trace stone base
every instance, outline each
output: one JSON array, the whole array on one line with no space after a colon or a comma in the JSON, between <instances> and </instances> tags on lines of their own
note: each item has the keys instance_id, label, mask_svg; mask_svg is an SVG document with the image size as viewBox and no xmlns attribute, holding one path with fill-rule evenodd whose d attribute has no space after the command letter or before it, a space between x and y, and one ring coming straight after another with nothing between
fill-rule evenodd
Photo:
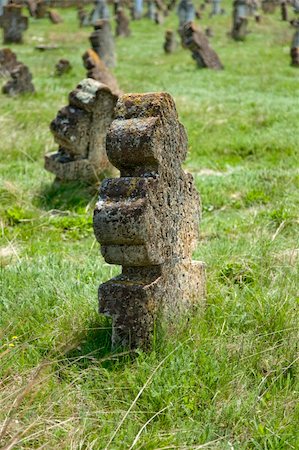
<instances>
[{"instance_id":1,"label":"stone base","mask_svg":"<svg viewBox=\"0 0 299 450\"><path fill-rule=\"evenodd\" d=\"M99 311L112 319L113 332L112 337L112 344L114 348L118 346L134 348L138 347L146 349L151 346L154 330L175 325L180 317L188 315L194 307L203 305L206 292L205 264L197 261L184 260L175 262L167 263L162 266L139 267L124 268L122 274L99 286Z\"/></svg>"},{"instance_id":2,"label":"stone base","mask_svg":"<svg viewBox=\"0 0 299 450\"><path fill-rule=\"evenodd\" d=\"M70 160L63 162L59 160L60 156L61 156L59 152L56 152L45 155L45 169L51 172L56 175L57 179L63 181L73 181L80 180L89 183L93 183L99 180L99 171L96 170L95 166L92 165L88 159L74 160Z\"/></svg>"}]
</instances>

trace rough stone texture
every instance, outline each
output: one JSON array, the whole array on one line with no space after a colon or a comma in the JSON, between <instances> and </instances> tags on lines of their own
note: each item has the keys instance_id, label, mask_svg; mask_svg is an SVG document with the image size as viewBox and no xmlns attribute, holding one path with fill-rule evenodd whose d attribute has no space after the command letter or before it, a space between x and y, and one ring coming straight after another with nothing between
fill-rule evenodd
<instances>
[{"instance_id":1,"label":"rough stone texture","mask_svg":"<svg viewBox=\"0 0 299 450\"><path fill-rule=\"evenodd\" d=\"M116 15L116 31L115 29L116 36L121 36L126 37L130 36L131 32L129 25L130 25L130 21L128 17L126 15L123 9L119 7L117 10Z\"/></svg>"},{"instance_id":2,"label":"rough stone texture","mask_svg":"<svg viewBox=\"0 0 299 450\"><path fill-rule=\"evenodd\" d=\"M156 324L173 323L177 321L179 312L183 314L191 307L202 303L205 291L204 263L191 261L191 254L197 243L200 212L200 200L195 188L192 176L183 171L181 165L187 154L187 137L184 127L179 123L174 101L168 93L152 93L150 94L130 94L122 96L118 101L115 112L115 118L108 131L106 148L108 157L111 163L120 170L120 178L104 180L100 189L100 196L94 212L94 233L101 246L101 251L107 263L122 265L122 274L99 286L99 300L100 312L112 318L113 327L112 346L149 347Z\"/></svg>"},{"instance_id":3,"label":"rough stone texture","mask_svg":"<svg viewBox=\"0 0 299 450\"><path fill-rule=\"evenodd\" d=\"M223 66L218 56L215 51L211 47L207 37L194 23L190 22L185 24L182 31L182 38L184 46L189 49L192 53L192 57L196 61L198 68L209 68L217 70L223 69Z\"/></svg>"},{"instance_id":4,"label":"rough stone texture","mask_svg":"<svg viewBox=\"0 0 299 450\"><path fill-rule=\"evenodd\" d=\"M0 49L0 77L6 77L10 75L10 73L19 63L17 60L16 54L9 49L10 48L3 48L5 49Z\"/></svg>"},{"instance_id":5,"label":"rough stone texture","mask_svg":"<svg viewBox=\"0 0 299 450\"><path fill-rule=\"evenodd\" d=\"M52 153L45 156L45 168L49 171L55 174L57 179L62 181L81 180L88 183L93 183L99 179L99 175L111 167L107 158L105 147L107 129L112 121L113 112L117 99L112 93L108 87L92 79L84 79L69 96L69 105L60 110L55 119L51 122L50 129L54 136L54 140L59 146L58 152Z\"/></svg>"},{"instance_id":6,"label":"rough stone texture","mask_svg":"<svg viewBox=\"0 0 299 450\"><path fill-rule=\"evenodd\" d=\"M50 10L48 12L48 16L50 20L53 24L58 24L63 22L63 20L61 16L56 12L58 11Z\"/></svg>"},{"instance_id":7,"label":"rough stone texture","mask_svg":"<svg viewBox=\"0 0 299 450\"><path fill-rule=\"evenodd\" d=\"M116 79L109 70L104 63L95 52L91 48L84 53L82 57L84 66L87 70L87 77L98 81L108 86L114 95L121 95L121 90L120 90Z\"/></svg>"},{"instance_id":8,"label":"rough stone texture","mask_svg":"<svg viewBox=\"0 0 299 450\"><path fill-rule=\"evenodd\" d=\"M0 0L0 15L1 17L3 13L3 9L5 5L6 6L8 1L9 0Z\"/></svg>"},{"instance_id":9,"label":"rough stone texture","mask_svg":"<svg viewBox=\"0 0 299 450\"><path fill-rule=\"evenodd\" d=\"M231 34L231 35L233 39L238 41L245 40L247 33L247 26L248 22L247 17L248 12L246 0L235 0L233 4L233 18L232 16L233 22Z\"/></svg>"},{"instance_id":10,"label":"rough stone texture","mask_svg":"<svg viewBox=\"0 0 299 450\"><path fill-rule=\"evenodd\" d=\"M114 41L111 30L110 22L107 20L99 20L94 26L94 30L89 39L91 43L93 49L103 61L106 65L106 66L110 68L115 66L116 62L115 52L114 45Z\"/></svg>"},{"instance_id":11,"label":"rough stone texture","mask_svg":"<svg viewBox=\"0 0 299 450\"><path fill-rule=\"evenodd\" d=\"M23 33L28 27L28 18L22 15L22 7L17 5L8 5L3 8L3 14L0 18L0 27L3 28L3 44L12 43L22 43L23 39Z\"/></svg>"},{"instance_id":12,"label":"rough stone texture","mask_svg":"<svg viewBox=\"0 0 299 450\"><path fill-rule=\"evenodd\" d=\"M166 30L165 35L165 41L163 46L165 53L173 53L177 48L177 43L174 31L172 30Z\"/></svg>"},{"instance_id":13,"label":"rough stone texture","mask_svg":"<svg viewBox=\"0 0 299 450\"><path fill-rule=\"evenodd\" d=\"M13 96L24 93L33 92L35 91L34 87L32 83L32 76L27 66L21 63L17 63L19 64L13 69L10 72L11 79L3 86L2 91L6 95Z\"/></svg>"},{"instance_id":14,"label":"rough stone texture","mask_svg":"<svg viewBox=\"0 0 299 450\"><path fill-rule=\"evenodd\" d=\"M291 65L295 67L299 67L299 20L297 24L296 22L297 28L297 30L296 30L292 40L290 52L291 60Z\"/></svg>"},{"instance_id":15,"label":"rough stone texture","mask_svg":"<svg viewBox=\"0 0 299 450\"><path fill-rule=\"evenodd\" d=\"M36 4L36 18L39 19L45 18L48 10L48 7L45 1L43 0L38 0Z\"/></svg>"},{"instance_id":16,"label":"rough stone texture","mask_svg":"<svg viewBox=\"0 0 299 450\"><path fill-rule=\"evenodd\" d=\"M60 59L56 65L55 66L55 74L59 76L61 76L71 71L72 67L70 61L66 59Z\"/></svg>"}]
</instances>

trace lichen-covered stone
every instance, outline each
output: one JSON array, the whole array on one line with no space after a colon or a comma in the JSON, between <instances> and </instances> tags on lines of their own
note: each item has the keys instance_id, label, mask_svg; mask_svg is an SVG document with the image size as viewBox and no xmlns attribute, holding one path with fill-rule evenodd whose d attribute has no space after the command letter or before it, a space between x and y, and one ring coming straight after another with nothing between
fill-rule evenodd
<instances>
[{"instance_id":1,"label":"lichen-covered stone","mask_svg":"<svg viewBox=\"0 0 299 450\"><path fill-rule=\"evenodd\" d=\"M204 263L191 261L191 256L197 242L200 211L200 200L191 175L184 172L181 165L187 155L187 138L185 130L178 120L175 104L171 96L165 93L130 94L120 97L115 110L115 118L108 131L106 146L108 158L112 164L120 170L120 178L104 180L100 189L100 196L94 212L94 233L101 246L101 251L107 263L123 265L122 274L101 285L99 289L100 312L112 317L113 325L113 346L121 345L134 347L139 346L146 348L150 345L156 322L173 323L179 313L184 313L192 306L202 303L205 289Z\"/></svg>"},{"instance_id":2,"label":"lichen-covered stone","mask_svg":"<svg viewBox=\"0 0 299 450\"><path fill-rule=\"evenodd\" d=\"M50 129L54 136L55 141L59 146L58 152L52 153L45 156L45 168L56 175L56 179L64 181L81 180L89 183L93 183L98 179L100 174L106 171L110 167L105 148L107 130L112 120L113 111L118 97L114 95L107 86L92 79L84 79L69 96L69 105L61 109L58 113L55 119L51 122Z\"/></svg>"},{"instance_id":3,"label":"lichen-covered stone","mask_svg":"<svg viewBox=\"0 0 299 450\"><path fill-rule=\"evenodd\" d=\"M184 47L188 48L192 52L192 56L196 63L199 68L208 68L216 70L220 70L224 68L216 52L212 48L207 37L193 22L189 22L184 25L183 29L181 34Z\"/></svg>"}]
</instances>

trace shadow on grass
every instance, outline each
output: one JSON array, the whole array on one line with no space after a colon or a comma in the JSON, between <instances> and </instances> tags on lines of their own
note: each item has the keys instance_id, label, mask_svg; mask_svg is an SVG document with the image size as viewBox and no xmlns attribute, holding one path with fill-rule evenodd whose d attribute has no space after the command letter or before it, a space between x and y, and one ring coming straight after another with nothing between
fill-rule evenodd
<instances>
[{"instance_id":1,"label":"shadow on grass","mask_svg":"<svg viewBox=\"0 0 299 450\"><path fill-rule=\"evenodd\" d=\"M47 210L69 210L73 211L79 208L85 208L90 203L94 201L95 202L97 198L98 186L92 186L79 182L71 182L63 183L56 181L52 184L43 185L36 199L37 206Z\"/></svg>"},{"instance_id":2,"label":"shadow on grass","mask_svg":"<svg viewBox=\"0 0 299 450\"><path fill-rule=\"evenodd\" d=\"M101 316L98 321L94 323L79 336L77 346L73 348L65 353L65 363L68 367L74 365L81 370L84 370L93 366L99 366L99 364L104 368L108 370L114 370L115 366L119 367L131 363L136 353L134 350L119 348L112 349L111 344L112 330L111 321L107 318L103 319Z\"/></svg>"}]
</instances>

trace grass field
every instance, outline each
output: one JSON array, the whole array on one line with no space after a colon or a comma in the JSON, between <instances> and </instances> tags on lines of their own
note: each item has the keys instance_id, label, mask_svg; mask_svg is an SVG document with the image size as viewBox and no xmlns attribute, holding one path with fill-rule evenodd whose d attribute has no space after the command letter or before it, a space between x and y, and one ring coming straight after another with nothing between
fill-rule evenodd
<instances>
[{"instance_id":1,"label":"grass field","mask_svg":"<svg viewBox=\"0 0 299 450\"><path fill-rule=\"evenodd\" d=\"M299 449L298 314L298 226L299 70L290 67L289 46L293 31L277 14L264 17L262 24L251 23L247 42L234 42L226 34L230 27L230 15L210 19L205 15L201 26L211 26L215 34L211 41L225 67L224 71L197 70L188 50L179 49L175 54L165 55L162 50L164 30L178 27L174 12L161 28L145 19L131 24L133 36L116 41L118 63L115 73L122 89L127 92L167 91L174 96L180 118L189 135L189 155L184 167L193 173L203 204L200 242L194 258L206 261L208 277L207 305L203 315L191 317L187 327L183 325L155 344L151 353L110 352L111 323L97 313L97 287L120 270L104 263L92 232L92 215L97 192L81 185L52 186L53 176L43 169L43 154L56 148L48 126L60 107L67 105L67 95L85 75L80 56L89 46L88 39L91 29L78 29L75 10L61 10L65 23L54 26L46 20L31 21L23 45L11 47L32 72L37 94L13 98L0 95L1 174L0 197L1 232L0 363L0 448L5 449L201 449L251 449L266 450ZM72 73L61 78L53 77L55 63L62 57L68 58L74 67ZM33 47L41 42L58 44L60 49L39 54Z\"/></svg>"}]
</instances>

